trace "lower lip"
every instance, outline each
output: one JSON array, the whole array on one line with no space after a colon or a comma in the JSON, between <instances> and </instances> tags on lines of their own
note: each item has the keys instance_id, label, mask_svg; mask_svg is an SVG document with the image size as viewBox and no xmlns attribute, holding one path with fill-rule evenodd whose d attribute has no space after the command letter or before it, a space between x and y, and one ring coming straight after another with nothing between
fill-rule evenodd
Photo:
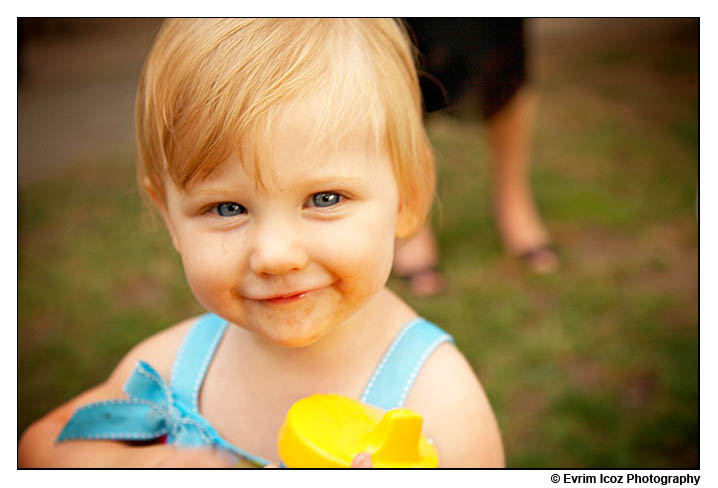
<instances>
[{"instance_id":1,"label":"lower lip","mask_svg":"<svg viewBox=\"0 0 718 488\"><path fill-rule=\"evenodd\" d=\"M265 303L274 304L286 304L295 302L301 299L305 296L307 292L303 292L298 294L290 296L273 298L264 300Z\"/></svg>"}]
</instances>

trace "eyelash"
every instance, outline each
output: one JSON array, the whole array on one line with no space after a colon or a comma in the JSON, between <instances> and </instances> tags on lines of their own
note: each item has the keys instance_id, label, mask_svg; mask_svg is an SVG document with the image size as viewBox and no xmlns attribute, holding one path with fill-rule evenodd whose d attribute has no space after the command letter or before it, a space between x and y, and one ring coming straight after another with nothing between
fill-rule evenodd
<instances>
[{"instance_id":1,"label":"eyelash","mask_svg":"<svg viewBox=\"0 0 718 488\"><path fill-rule=\"evenodd\" d=\"M343 202L346 198L345 196L338 192L334 191L327 191L325 192L318 192L311 195L307 201L306 206L317 208L331 208L336 206ZM243 206L235 202L222 202L211 207L211 211L220 217L224 218L233 217L246 214L248 210ZM317 196L321 196L324 195L336 196L336 202L330 205L322 206L317 205L315 200ZM231 208L230 212L235 211L240 212L232 215L222 215L221 210L220 209L226 206L232 207ZM314 206L310 204L314 202Z\"/></svg>"}]
</instances>

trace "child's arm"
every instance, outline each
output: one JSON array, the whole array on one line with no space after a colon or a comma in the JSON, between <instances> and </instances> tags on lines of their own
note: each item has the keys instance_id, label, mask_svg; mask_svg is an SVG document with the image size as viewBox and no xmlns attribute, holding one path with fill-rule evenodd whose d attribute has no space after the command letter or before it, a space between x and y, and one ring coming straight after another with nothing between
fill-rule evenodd
<instances>
[{"instance_id":1,"label":"child's arm","mask_svg":"<svg viewBox=\"0 0 718 488\"><path fill-rule=\"evenodd\" d=\"M421 413L424 419L424 433L432 438L439 454L440 467L505 467L503 447L495 416L486 396L471 367L458 350L450 343L441 346L430 356L417 378L407 399L406 407Z\"/></svg>"},{"instance_id":2,"label":"child's arm","mask_svg":"<svg viewBox=\"0 0 718 488\"><path fill-rule=\"evenodd\" d=\"M196 450L182 450L163 444L157 444L139 447L116 441L88 440L75 440L56 443L58 435L79 406L96 401L125 398L122 387L140 359L149 360L163 376L170 370L174 354L191 321L189 320L158 334L139 344L122 359L107 381L81 394L48 414L31 425L23 434L18 447L18 467L226 467L231 466L231 460L208 449Z\"/></svg>"},{"instance_id":3,"label":"child's arm","mask_svg":"<svg viewBox=\"0 0 718 488\"><path fill-rule=\"evenodd\" d=\"M84 393L50 413L30 426L23 434L18 449L18 466L23 468L48 467L229 467L232 460L226 460L209 450L180 450L168 445L160 444L138 447L119 442L96 440L77 440L55 443L56 438L77 407L84 404L118 396L108 394L115 389L103 384Z\"/></svg>"}]
</instances>

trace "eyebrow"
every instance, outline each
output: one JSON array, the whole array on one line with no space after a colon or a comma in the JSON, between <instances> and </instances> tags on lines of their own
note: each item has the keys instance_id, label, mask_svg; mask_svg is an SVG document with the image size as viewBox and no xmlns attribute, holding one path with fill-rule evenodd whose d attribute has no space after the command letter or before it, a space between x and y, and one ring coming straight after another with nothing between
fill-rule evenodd
<instances>
[{"instance_id":1,"label":"eyebrow","mask_svg":"<svg viewBox=\"0 0 718 488\"><path fill-rule=\"evenodd\" d=\"M304 180L294 181L292 182L292 186L303 187L303 186L310 187L327 187L357 184L363 184L366 180L362 178L350 176L331 175L317 178L308 178Z\"/></svg>"}]
</instances>

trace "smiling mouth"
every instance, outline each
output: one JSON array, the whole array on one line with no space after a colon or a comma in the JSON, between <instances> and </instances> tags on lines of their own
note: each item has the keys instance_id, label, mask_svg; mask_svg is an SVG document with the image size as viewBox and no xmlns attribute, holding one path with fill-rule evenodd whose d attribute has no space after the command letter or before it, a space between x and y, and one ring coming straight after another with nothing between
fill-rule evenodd
<instances>
[{"instance_id":1,"label":"smiling mouth","mask_svg":"<svg viewBox=\"0 0 718 488\"><path fill-rule=\"evenodd\" d=\"M294 294L275 297L262 300L261 301L265 303L272 304L286 304L295 302L300 300L310 291L305 291Z\"/></svg>"}]
</instances>

